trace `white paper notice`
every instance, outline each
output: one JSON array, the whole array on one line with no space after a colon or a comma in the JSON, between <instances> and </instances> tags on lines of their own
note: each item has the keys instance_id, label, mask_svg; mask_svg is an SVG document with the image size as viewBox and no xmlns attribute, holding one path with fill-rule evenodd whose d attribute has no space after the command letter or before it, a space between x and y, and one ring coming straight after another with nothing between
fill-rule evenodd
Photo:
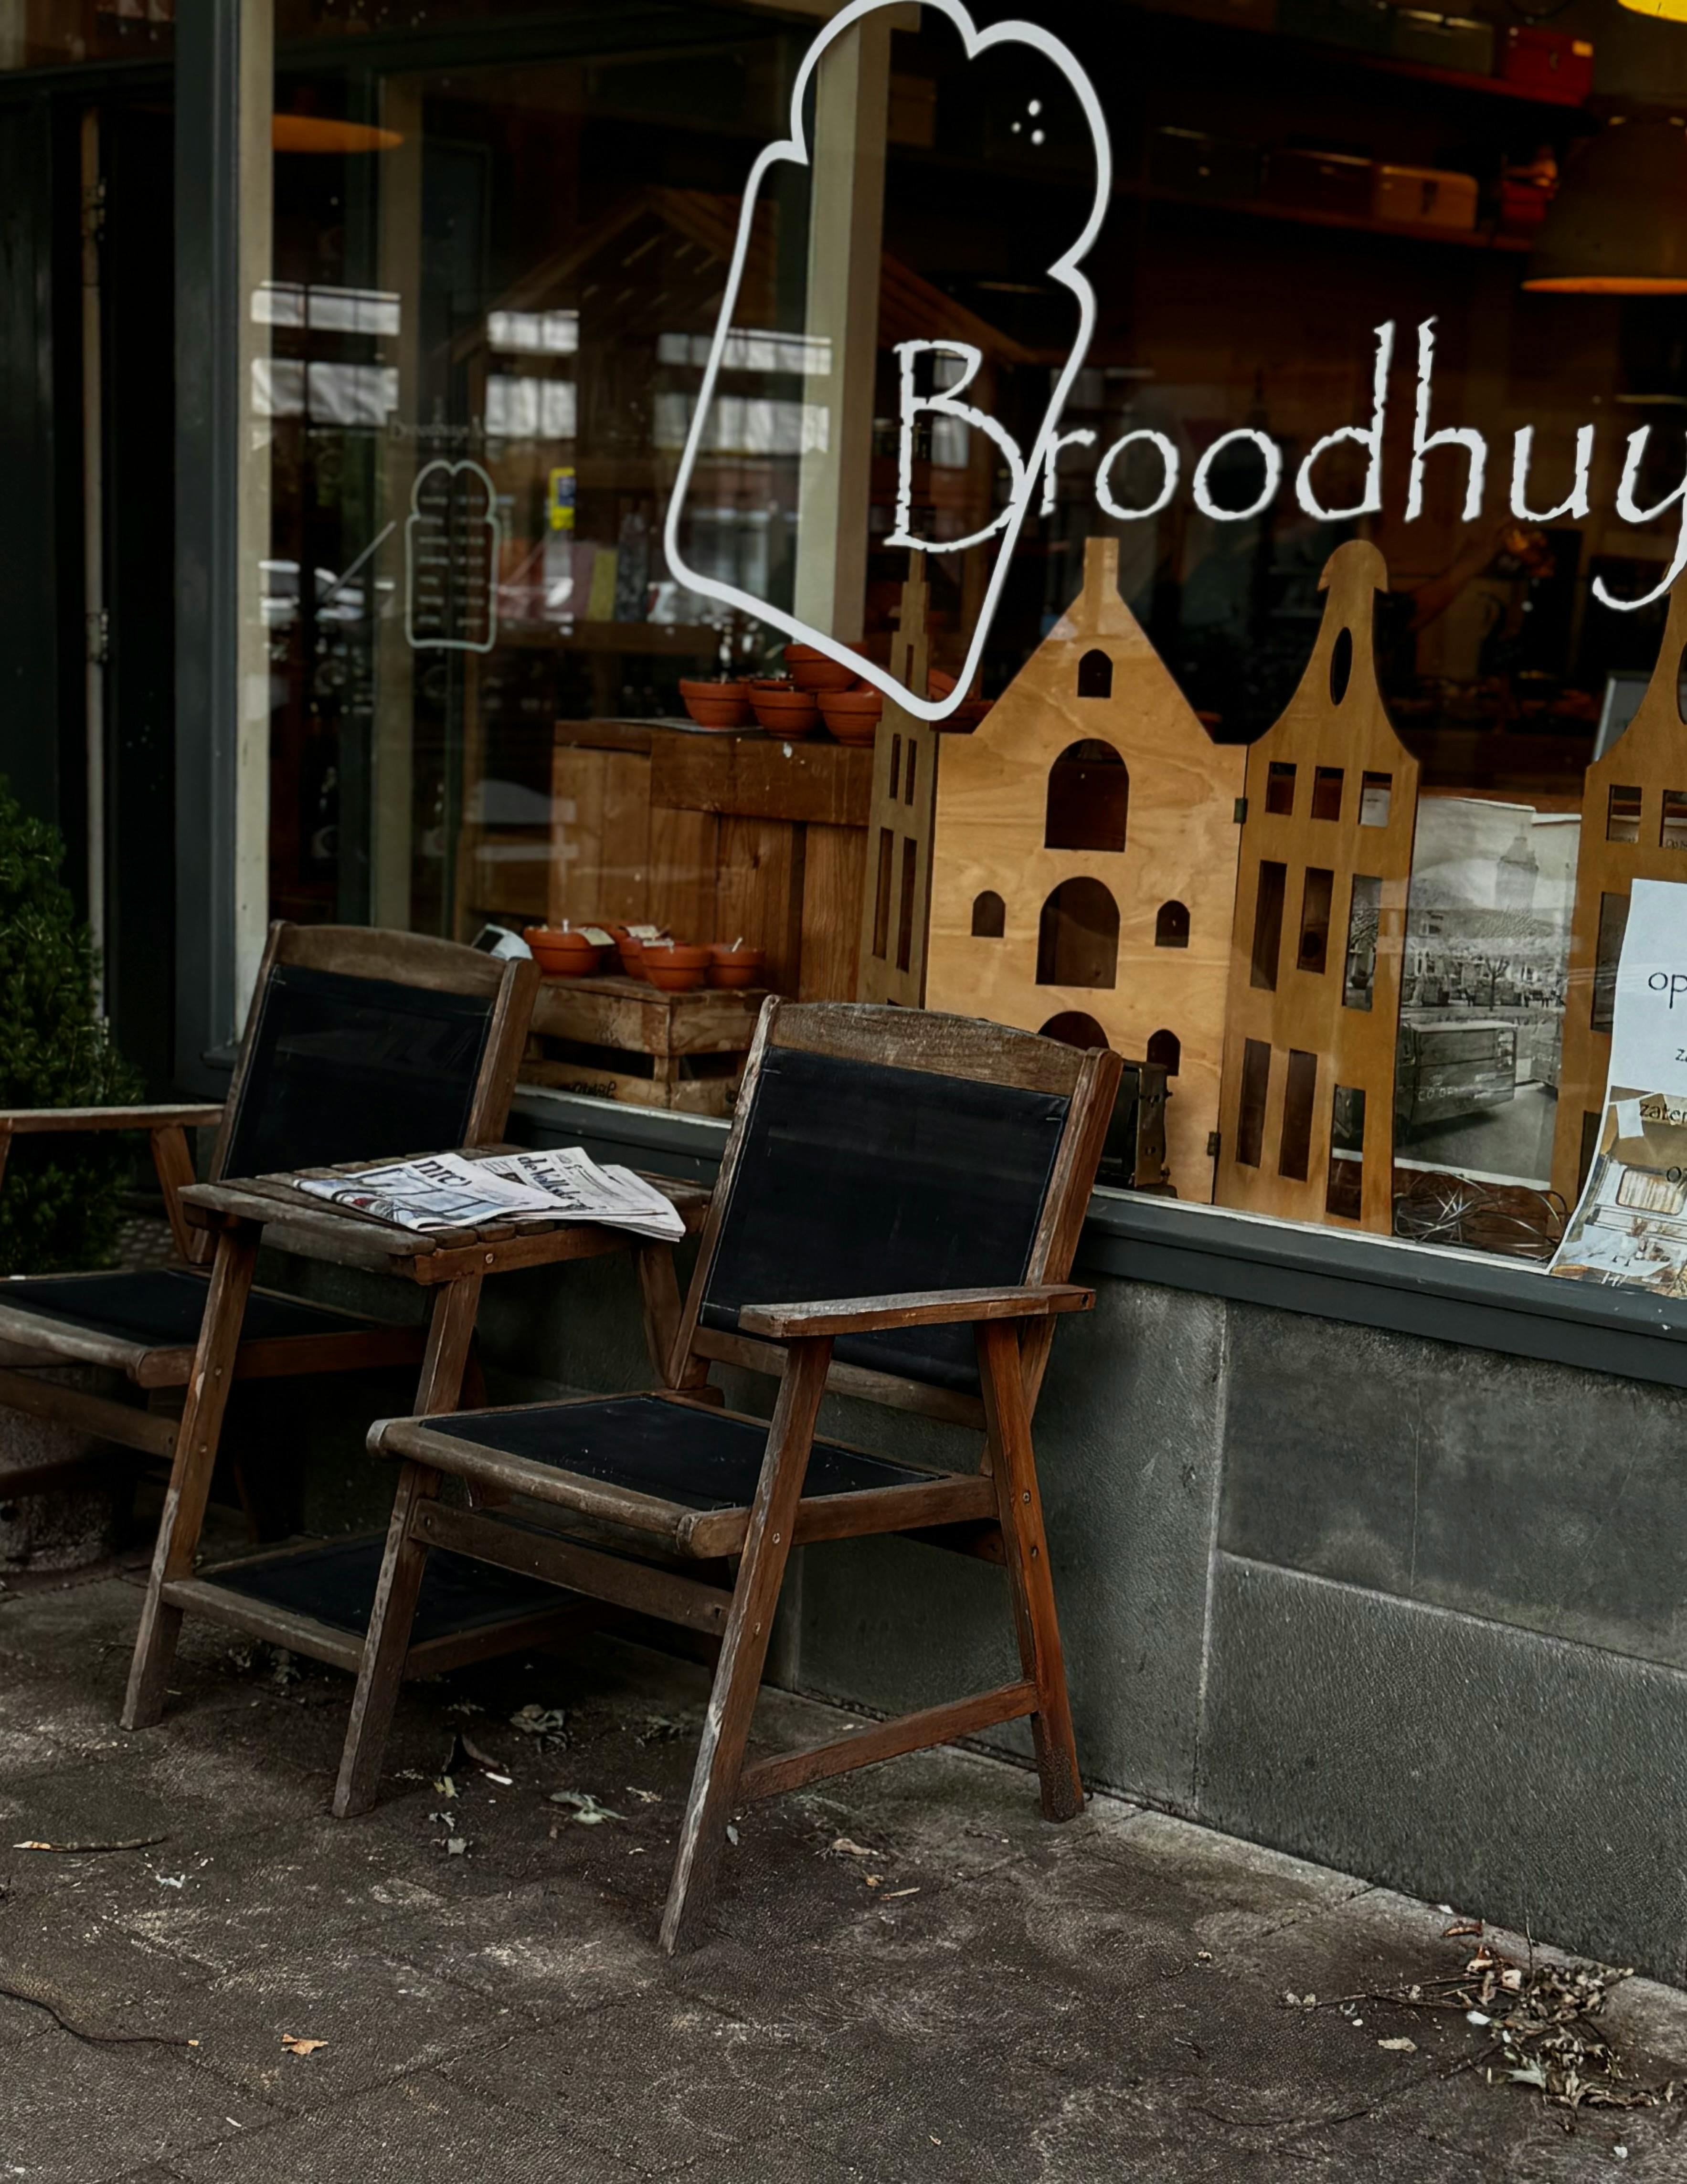
<instances>
[{"instance_id":1,"label":"white paper notice","mask_svg":"<svg viewBox=\"0 0 1687 2184\"><path fill-rule=\"evenodd\" d=\"M1687 883L1640 879L1634 882L1615 988L1608 1087L1669 1094L1687 1093Z\"/></svg>"}]
</instances>

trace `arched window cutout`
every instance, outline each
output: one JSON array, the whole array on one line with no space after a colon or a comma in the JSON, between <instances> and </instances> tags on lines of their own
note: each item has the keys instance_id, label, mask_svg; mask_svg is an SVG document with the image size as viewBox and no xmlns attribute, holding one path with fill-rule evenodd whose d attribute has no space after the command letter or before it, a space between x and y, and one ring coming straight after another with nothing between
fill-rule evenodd
<instances>
[{"instance_id":1,"label":"arched window cutout","mask_svg":"<svg viewBox=\"0 0 1687 2184\"><path fill-rule=\"evenodd\" d=\"M1153 1034L1148 1039L1146 1057L1148 1062L1164 1067L1169 1078L1178 1075L1181 1057L1181 1043L1176 1034L1166 1029L1160 1029Z\"/></svg>"},{"instance_id":2,"label":"arched window cutout","mask_svg":"<svg viewBox=\"0 0 1687 2184\"><path fill-rule=\"evenodd\" d=\"M1112 989L1115 983L1120 920L1117 905L1109 890L1098 880L1081 876L1063 882L1047 897L1040 916L1036 980L1039 984Z\"/></svg>"},{"instance_id":3,"label":"arched window cutout","mask_svg":"<svg viewBox=\"0 0 1687 2184\"><path fill-rule=\"evenodd\" d=\"M1113 662L1109 655L1099 649L1092 649L1083 655L1079 663L1076 694L1081 698L1108 699L1112 694Z\"/></svg>"},{"instance_id":4,"label":"arched window cutout","mask_svg":"<svg viewBox=\"0 0 1687 2184\"><path fill-rule=\"evenodd\" d=\"M974 937L1003 938L1005 931L1005 905L1003 897L994 890L985 890L974 900L971 915L971 933Z\"/></svg>"},{"instance_id":5,"label":"arched window cutout","mask_svg":"<svg viewBox=\"0 0 1687 2184\"><path fill-rule=\"evenodd\" d=\"M1190 915L1186 905L1173 899L1162 905L1156 916L1154 945L1160 948L1186 948L1189 945Z\"/></svg>"},{"instance_id":6,"label":"arched window cutout","mask_svg":"<svg viewBox=\"0 0 1687 2184\"><path fill-rule=\"evenodd\" d=\"M1344 627L1338 634L1331 653L1329 676L1331 700L1334 705L1340 705L1344 699L1350 680L1354 659L1354 642L1351 629Z\"/></svg>"},{"instance_id":7,"label":"arched window cutout","mask_svg":"<svg viewBox=\"0 0 1687 2184\"><path fill-rule=\"evenodd\" d=\"M1083 1050L1101 1049L1109 1046L1107 1034L1092 1016L1081 1011L1063 1011L1050 1019L1041 1027L1039 1034Z\"/></svg>"},{"instance_id":8,"label":"arched window cutout","mask_svg":"<svg viewBox=\"0 0 1687 2184\"><path fill-rule=\"evenodd\" d=\"M1092 738L1073 744L1062 751L1050 768L1047 793L1045 847L1119 853L1126 848L1129 794L1129 772L1120 754L1106 741Z\"/></svg>"}]
</instances>

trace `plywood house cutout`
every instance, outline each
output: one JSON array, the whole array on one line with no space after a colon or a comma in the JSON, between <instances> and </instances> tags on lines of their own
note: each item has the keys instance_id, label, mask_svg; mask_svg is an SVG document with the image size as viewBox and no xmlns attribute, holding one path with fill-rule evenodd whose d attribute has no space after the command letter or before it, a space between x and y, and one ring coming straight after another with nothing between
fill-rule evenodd
<instances>
[{"instance_id":1,"label":"plywood house cutout","mask_svg":"<svg viewBox=\"0 0 1687 2184\"><path fill-rule=\"evenodd\" d=\"M1375 594L1388 588L1387 565L1374 545L1355 540L1337 549L1320 579L1327 603L1311 660L1284 714L1248 750L1226 1045L1217 1201L1227 1206L1288 1217L1388 1232L1392 1225L1394 1076L1401 972L1419 770L1390 726L1375 676L1372 632Z\"/></svg>"},{"instance_id":2,"label":"plywood house cutout","mask_svg":"<svg viewBox=\"0 0 1687 2184\"><path fill-rule=\"evenodd\" d=\"M980 1017L1161 1063L1168 1069L1167 1156L1173 1187L1185 1198L1210 1198L1230 950L1243 751L1214 744L1118 593L1116 540L1087 543L1083 592L972 734L944 736L937 791L927 1006Z\"/></svg>"},{"instance_id":3,"label":"plywood house cutout","mask_svg":"<svg viewBox=\"0 0 1687 2184\"><path fill-rule=\"evenodd\" d=\"M1566 998L1552 1175L1553 1188L1570 1205L1578 1196L1598 1130L1610 1058L1612 1011L1617 969L1627 923L1631 883L1637 878L1687 882L1687 734L1679 697L1687 637L1687 576L1672 591L1664 637L1652 677L1638 710L1612 748L1586 771Z\"/></svg>"},{"instance_id":4,"label":"plywood house cutout","mask_svg":"<svg viewBox=\"0 0 1687 2184\"><path fill-rule=\"evenodd\" d=\"M857 992L860 1000L917 1007L925 1003L931 844L938 748L937 732L886 699L875 740L872 800L868 832ZM902 588L897 629L891 645L891 671L903 688L921 697L928 695L927 584L924 557L911 552L909 575Z\"/></svg>"}]
</instances>

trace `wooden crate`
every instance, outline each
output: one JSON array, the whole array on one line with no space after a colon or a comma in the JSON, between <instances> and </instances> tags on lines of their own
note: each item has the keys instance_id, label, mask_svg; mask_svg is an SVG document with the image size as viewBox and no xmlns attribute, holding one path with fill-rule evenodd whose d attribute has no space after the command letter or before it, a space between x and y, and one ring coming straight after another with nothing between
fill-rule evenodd
<instances>
[{"instance_id":1,"label":"wooden crate","mask_svg":"<svg viewBox=\"0 0 1687 2184\"><path fill-rule=\"evenodd\" d=\"M603 976L544 981L534 1009L522 1081L649 1106L715 1117L729 1114L764 994L761 990L718 990L704 987L683 994L667 994L642 980Z\"/></svg>"},{"instance_id":2,"label":"wooden crate","mask_svg":"<svg viewBox=\"0 0 1687 2184\"><path fill-rule=\"evenodd\" d=\"M766 950L768 987L802 1000L853 998L873 752L821 739L785 742L759 733L710 737L660 722L558 722L554 763L550 920L657 922L684 941L741 940Z\"/></svg>"}]
</instances>

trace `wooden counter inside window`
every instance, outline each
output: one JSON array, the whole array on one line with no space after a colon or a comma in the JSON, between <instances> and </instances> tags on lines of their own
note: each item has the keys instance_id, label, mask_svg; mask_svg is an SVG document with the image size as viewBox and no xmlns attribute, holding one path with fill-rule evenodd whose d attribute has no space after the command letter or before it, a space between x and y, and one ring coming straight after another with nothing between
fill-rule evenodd
<instances>
[{"instance_id":1,"label":"wooden counter inside window","mask_svg":"<svg viewBox=\"0 0 1687 2184\"><path fill-rule=\"evenodd\" d=\"M554 755L549 918L552 922L657 922L684 941L741 941L767 950L766 985L801 999L853 999L873 764L872 747L842 746L820 735L785 742L759 732L712 735L668 722L600 721L558 722Z\"/></svg>"}]
</instances>

